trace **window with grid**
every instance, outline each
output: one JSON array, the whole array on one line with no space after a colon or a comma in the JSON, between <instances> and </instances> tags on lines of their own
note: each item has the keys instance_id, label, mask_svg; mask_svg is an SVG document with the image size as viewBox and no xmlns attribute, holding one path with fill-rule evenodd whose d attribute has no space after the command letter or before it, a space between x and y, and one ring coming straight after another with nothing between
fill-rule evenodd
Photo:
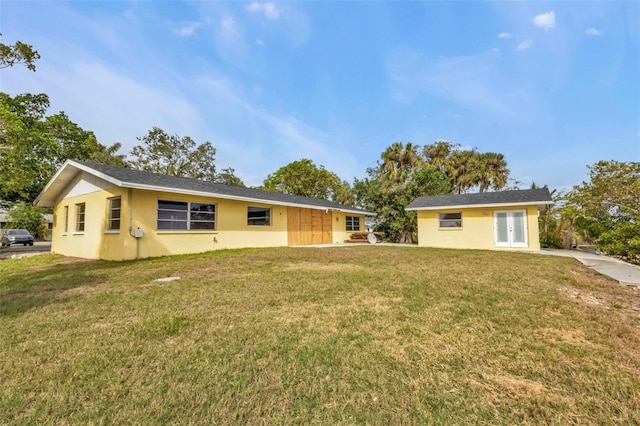
<instances>
[{"instance_id":1,"label":"window with grid","mask_svg":"<svg viewBox=\"0 0 640 426\"><path fill-rule=\"evenodd\" d=\"M271 208L255 207L248 207L247 222L249 226L270 226L270 214Z\"/></svg>"},{"instance_id":2,"label":"window with grid","mask_svg":"<svg viewBox=\"0 0 640 426\"><path fill-rule=\"evenodd\" d=\"M215 230L216 210L216 205L203 203L175 201L167 200L158 200L158 209L157 230Z\"/></svg>"},{"instance_id":3,"label":"window with grid","mask_svg":"<svg viewBox=\"0 0 640 426\"><path fill-rule=\"evenodd\" d=\"M439 213L439 228L462 228L462 215L461 211L456 213Z\"/></svg>"},{"instance_id":4,"label":"window with grid","mask_svg":"<svg viewBox=\"0 0 640 426\"><path fill-rule=\"evenodd\" d=\"M360 231L360 217L354 216L346 216L346 231Z\"/></svg>"},{"instance_id":5,"label":"window with grid","mask_svg":"<svg viewBox=\"0 0 640 426\"><path fill-rule=\"evenodd\" d=\"M116 230L120 230L121 216L121 197L115 197L109 199L108 210L108 225L107 229L111 231Z\"/></svg>"},{"instance_id":6,"label":"window with grid","mask_svg":"<svg viewBox=\"0 0 640 426\"><path fill-rule=\"evenodd\" d=\"M78 232L84 232L85 228L85 203L79 203L81 204L76 204L75 225L75 231Z\"/></svg>"}]
</instances>

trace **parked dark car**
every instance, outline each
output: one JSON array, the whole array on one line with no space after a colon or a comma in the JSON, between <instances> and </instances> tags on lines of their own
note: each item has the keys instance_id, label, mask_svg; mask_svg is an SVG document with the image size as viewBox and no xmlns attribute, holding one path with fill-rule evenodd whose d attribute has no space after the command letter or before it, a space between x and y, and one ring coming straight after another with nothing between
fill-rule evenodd
<instances>
[{"instance_id":1,"label":"parked dark car","mask_svg":"<svg viewBox=\"0 0 640 426\"><path fill-rule=\"evenodd\" d=\"M1 246L9 246L13 244L20 244L33 246L34 242L34 237L25 229L9 229L2 232Z\"/></svg>"}]
</instances>

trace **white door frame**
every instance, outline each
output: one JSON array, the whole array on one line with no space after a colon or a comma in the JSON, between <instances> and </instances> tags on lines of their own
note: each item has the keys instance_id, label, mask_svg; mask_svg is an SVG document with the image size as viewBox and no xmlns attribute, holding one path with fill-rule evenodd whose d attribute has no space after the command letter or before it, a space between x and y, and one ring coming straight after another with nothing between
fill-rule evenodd
<instances>
[{"instance_id":1,"label":"white door frame","mask_svg":"<svg viewBox=\"0 0 640 426\"><path fill-rule=\"evenodd\" d=\"M528 247L527 216L527 210L500 210L498 211L494 211L494 243L496 247L523 248ZM499 241L498 227L499 229L498 218L498 214L505 214L507 230L507 241ZM522 241L516 241L516 237L518 236L514 230L517 219L521 219L522 233L521 237ZM518 215L519 212L522 216Z\"/></svg>"}]
</instances>

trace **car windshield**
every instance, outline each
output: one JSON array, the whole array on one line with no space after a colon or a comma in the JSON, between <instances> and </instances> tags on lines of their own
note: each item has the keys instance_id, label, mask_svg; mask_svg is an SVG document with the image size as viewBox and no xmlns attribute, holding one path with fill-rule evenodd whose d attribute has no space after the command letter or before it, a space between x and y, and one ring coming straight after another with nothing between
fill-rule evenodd
<instances>
[{"instance_id":1,"label":"car windshield","mask_svg":"<svg viewBox=\"0 0 640 426\"><path fill-rule=\"evenodd\" d=\"M28 231L26 230L9 230L8 233L8 235L29 235Z\"/></svg>"}]
</instances>

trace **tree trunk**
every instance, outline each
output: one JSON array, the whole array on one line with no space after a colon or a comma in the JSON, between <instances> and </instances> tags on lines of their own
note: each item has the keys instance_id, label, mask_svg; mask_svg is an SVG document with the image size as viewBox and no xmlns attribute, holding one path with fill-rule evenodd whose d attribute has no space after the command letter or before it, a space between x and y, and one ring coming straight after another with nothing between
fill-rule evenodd
<instances>
[{"instance_id":1,"label":"tree trunk","mask_svg":"<svg viewBox=\"0 0 640 426\"><path fill-rule=\"evenodd\" d=\"M572 246L574 234L574 230L573 223L571 223L563 239L563 245L564 249L568 250L572 249Z\"/></svg>"},{"instance_id":2,"label":"tree trunk","mask_svg":"<svg viewBox=\"0 0 640 426\"><path fill-rule=\"evenodd\" d=\"M400 233L400 238L399 242L402 244L413 244L412 232L405 230L401 230Z\"/></svg>"}]
</instances>

